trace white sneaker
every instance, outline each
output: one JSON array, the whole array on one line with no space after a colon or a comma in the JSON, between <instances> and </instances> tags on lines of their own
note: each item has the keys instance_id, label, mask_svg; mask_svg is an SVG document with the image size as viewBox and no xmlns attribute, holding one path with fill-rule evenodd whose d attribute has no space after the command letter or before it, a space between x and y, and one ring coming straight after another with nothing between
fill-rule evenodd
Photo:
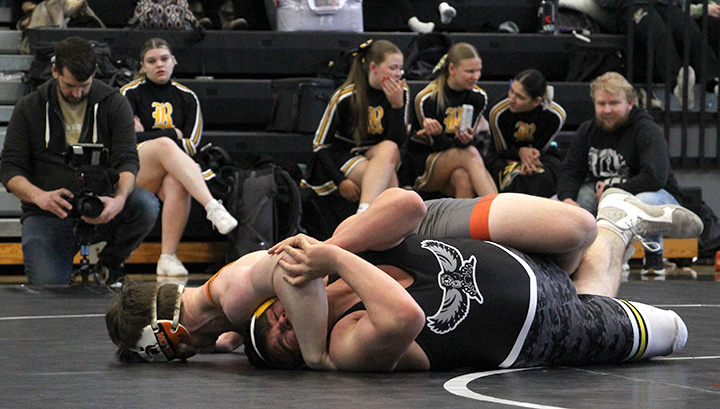
<instances>
[{"instance_id":1,"label":"white sneaker","mask_svg":"<svg viewBox=\"0 0 720 409\"><path fill-rule=\"evenodd\" d=\"M158 276L167 276L171 277L180 276L185 276L189 274L187 270L182 263L176 256L175 254L162 254L159 259L157 265L156 271Z\"/></svg>"},{"instance_id":2,"label":"white sneaker","mask_svg":"<svg viewBox=\"0 0 720 409\"><path fill-rule=\"evenodd\" d=\"M205 206L207 220L211 221L214 227L222 234L227 234L233 230L238 225L238 221L227 211L220 201L214 199Z\"/></svg>"},{"instance_id":3,"label":"white sneaker","mask_svg":"<svg viewBox=\"0 0 720 409\"><path fill-rule=\"evenodd\" d=\"M429 23L422 22L415 17L411 17L408 21L408 25L411 31L419 33L431 33L434 29L435 26L433 22L427 22Z\"/></svg>"},{"instance_id":4,"label":"white sneaker","mask_svg":"<svg viewBox=\"0 0 720 409\"><path fill-rule=\"evenodd\" d=\"M450 24L453 18L456 17L457 13L456 9L448 4L447 2L443 2L439 4L438 9L441 16L441 22L444 24Z\"/></svg>"},{"instance_id":5,"label":"white sneaker","mask_svg":"<svg viewBox=\"0 0 720 409\"><path fill-rule=\"evenodd\" d=\"M640 240L645 248L655 252L660 250L659 244L643 240L645 236L661 234L665 237L672 238L691 238L699 236L703 229L703 222L697 215L682 206L666 204L662 205L649 205L641 202L635 197L622 189L614 188L608 188L602 195L598 209L598 225L611 229L620 235L627 244Z\"/></svg>"},{"instance_id":6,"label":"white sneaker","mask_svg":"<svg viewBox=\"0 0 720 409\"><path fill-rule=\"evenodd\" d=\"M693 67L688 66L688 79L687 102L687 106L690 110L694 105L694 90L696 81L695 72ZM682 105L684 97L683 93L684 75L684 67L680 69L677 78L677 84L673 91L674 95L680 103Z\"/></svg>"}]
</instances>

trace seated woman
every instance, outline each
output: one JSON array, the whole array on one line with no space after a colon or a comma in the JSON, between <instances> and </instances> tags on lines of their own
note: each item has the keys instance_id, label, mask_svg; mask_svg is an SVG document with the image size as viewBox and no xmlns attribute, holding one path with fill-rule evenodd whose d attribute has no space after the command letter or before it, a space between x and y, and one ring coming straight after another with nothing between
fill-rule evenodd
<instances>
[{"instance_id":1,"label":"seated woman","mask_svg":"<svg viewBox=\"0 0 720 409\"><path fill-rule=\"evenodd\" d=\"M199 167L189 155L194 155L201 139L202 127L202 117L197 97L194 92L178 83L170 80L176 62L166 41L158 37L146 41L140 54L141 70L137 79L121 88L121 93L127 97L135 115L135 130L137 135L140 170L137 176L137 185L155 194L163 202L162 217L161 255L157 265L157 274L165 276L188 275L187 270L175 255L189 216L191 196L204 206L208 219L220 233L227 234L237 226L237 221L209 191Z\"/></svg>"},{"instance_id":2,"label":"seated woman","mask_svg":"<svg viewBox=\"0 0 720 409\"><path fill-rule=\"evenodd\" d=\"M375 198L387 188L399 186L396 171L400 161L400 148L407 138L409 89L402 78L403 54L396 45L386 40L369 41L359 46L347 79L334 93L321 120L313 142L313 155L308 166L306 177L301 184L312 189L321 197L336 192L349 202L359 202L358 212L364 211Z\"/></svg>"},{"instance_id":3,"label":"seated woman","mask_svg":"<svg viewBox=\"0 0 720 409\"><path fill-rule=\"evenodd\" d=\"M457 198L470 198L497 193L497 189L478 151L472 143L475 136L486 123L483 113L487 106L487 93L476 85L481 75L482 62L475 48L467 43L458 43L451 48L442 63L440 75L415 96L415 120L413 128L417 130L412 136L403 150L402 166L399 171L400 181L403 186L410 186L418 192L439 192L445 195ZM464 104L472 106L472 119L462 117ZM470 126L464 129L461 125L463 118Z\"/></svg>"},{"instance_id":4,"label":"seated woman","mask_svg":"<svg viewBox=\"0 0 720 409\"><path fill-rule=\"evenodd\" d=\"M495 105L490 112L490 126L494 139L494 144L491 148L490 168L497 180L500 191L522 193L545 197L550 197L556 193L556 183L562 160L554 140L564 124L566 117L564 109L558 104L552 101L552 87L548 86L543 75L538 70L530 69L517 74L511 83L507 98Z\"/></svg>"}]
</instances>

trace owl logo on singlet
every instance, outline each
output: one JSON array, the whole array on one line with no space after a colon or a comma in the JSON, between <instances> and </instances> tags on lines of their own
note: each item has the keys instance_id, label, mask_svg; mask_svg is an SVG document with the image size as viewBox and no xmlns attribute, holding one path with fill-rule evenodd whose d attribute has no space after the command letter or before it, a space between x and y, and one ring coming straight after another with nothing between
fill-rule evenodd
<instances>
[{"instance_id":1,"label":"owl logo on singlet","mask_svg":"<svg viewBox=\"0 0 720 409\"><path fill-rule=\"evenodd\" d=\"M427 318L427 325L429 329L438 334L446 334L454 329L468 316L471 300L475 300L481 305L485 300L479 291L475 278L476 264L477 260L474 255L465 260L457 248L435 240L425 240L421 242L421 247L433 253L439 263L440 269L438 276L438 284L443 290L443 300L437 312L432 316Z\"/></svg>"}]
</instances>

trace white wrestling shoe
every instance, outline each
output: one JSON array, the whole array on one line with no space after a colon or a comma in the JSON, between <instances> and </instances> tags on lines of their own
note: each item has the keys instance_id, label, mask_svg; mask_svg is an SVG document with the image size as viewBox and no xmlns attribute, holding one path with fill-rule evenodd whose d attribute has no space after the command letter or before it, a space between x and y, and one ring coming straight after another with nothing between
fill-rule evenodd
<instances>
[{"instance_id":1,"label":"white wrestling shoe","mask_svg":"<svg viewBox=\"0 0 720 409\"><path fill-rule=\"evenodd\" d=\"M637 302L628 302L639 312L643 322L637 324L645 327L647 337L645 351L635 350L631 359L640 359L649 358L655 356L663 356L672 354L680 350L685 346L688 336L688 330L682 318L672 310L665 310L641 303ZM639 329L639 336L643 337L643 329ZM643 340L639 344L642 349Z\"/></svg>"},{"instance_id":2,"label":"white wrestling shoe","mask_svg":"<svg viewBox=\"0 0 720 409\"><path fill-rule=\"evenodd\" d=\"M614 188L608 188L602 195L598 209L598 226L609 228L619 234L627 244L637 241L641 241L643 246L650 251L656 252L660 249L660 244L643 240L644 236L659 234L669 238L691 238L699 236L703 229L703 224L701 219L691 211L681 206L668 204L660 205L649 205L641 202L635 197L622 189Z\"/></svg>"},{"instance_id":3,"label":"white wrestling shoe","mask_svg":"<svg viewBox=\"0 0 720 409\"><path fill-rule=\"evenodd\" d=\"M158 261L156 271L158 276L166 276L170 277L183 276L187 276L188 272L182 263L175 254L161 254L160 258Z\"/></svg>"},{"instance_id":4,"label":"white wrestling shoe","mask_svg":"<svg viewBox=\"0 0 720 409\"><path fill-rule=\"evenodd\" d=\"M205 208L207 215L207 219L211 221L214 227L222 234L227 234L233 230L237 226L238 222L225 208L220 201L214 199L206 205Z\"/></svg>"}]
</instances>

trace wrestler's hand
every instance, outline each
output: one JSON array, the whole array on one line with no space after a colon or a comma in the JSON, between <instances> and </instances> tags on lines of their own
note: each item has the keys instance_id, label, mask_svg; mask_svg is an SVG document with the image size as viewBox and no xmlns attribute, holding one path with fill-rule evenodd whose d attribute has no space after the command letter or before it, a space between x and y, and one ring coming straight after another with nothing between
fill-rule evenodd
<instances>
[{"instance_id":1,"label":"wrestler's hand","mask_svg":"<svg viewBox=\"0 0 720 409\"><path fill-rule=\"evenodd\" d=\"M335 272L336 268L335 260L338 252L342 251L339 247L322 243L312 244L307 240L301 238L299 241L299 247L283 247L284 255L278 263L285 270L285 274L284 278L292 285L301 286L311 280L324 277Z\"/></svg>"},{"instance_id":2,"label":"wrestler's hand","mask_svg":"<svg viewBox=\"0 0 720 409\"><path fill-rule=\"evenodd\" d=\"M272 246L268 251L269 254L280 254L285 246L294 247L299 247L299 243L301 239L306 239L309 243L314 244L320 243L321 241L301 233L294 236L285 239Z\"/></svg>"},{"instance_id":3,"label":"wrestler's hand","mask_svg":"<svg viewBox=\"0 0 720 409\"><path fill-rule=\"evenodd\" d=\"M360 198L360 192L361 194L360 188L356 183L349 179L344 179L338 187L338 191L341 197L352 202L357 202Z\"/></svg>"}]
</instances>

